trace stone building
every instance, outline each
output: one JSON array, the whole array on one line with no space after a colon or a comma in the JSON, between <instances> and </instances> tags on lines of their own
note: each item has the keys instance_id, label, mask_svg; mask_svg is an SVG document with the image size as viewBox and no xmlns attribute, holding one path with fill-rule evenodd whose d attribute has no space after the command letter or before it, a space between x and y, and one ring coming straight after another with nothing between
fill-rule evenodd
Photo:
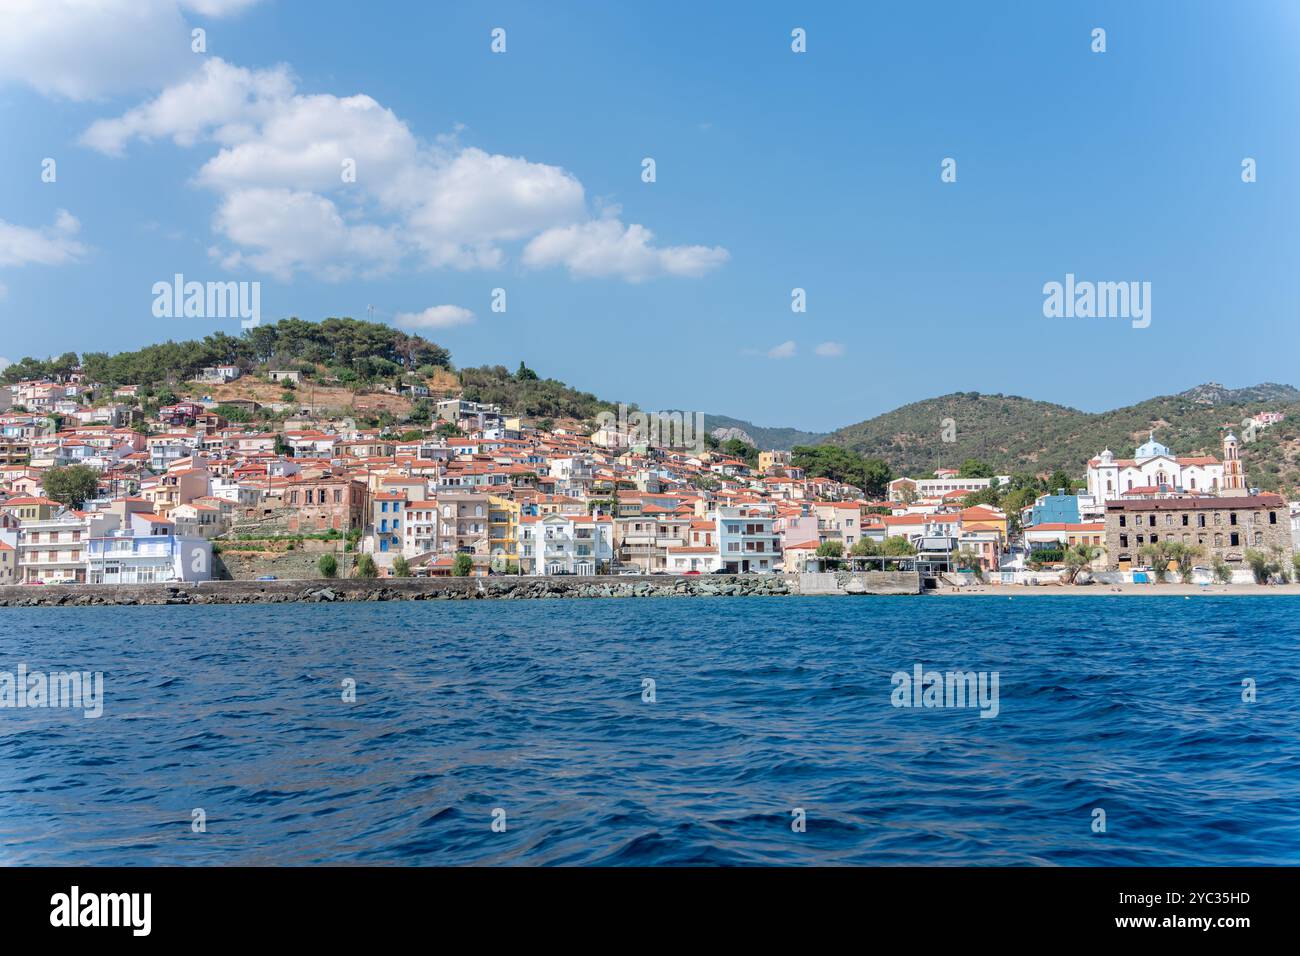
<instances>
[{"instance_id":1,"label":"stone building","mask_svg":"<svg viewBox=\"0 0 1300 956\"><path fill-rule=\"evenodd\" d=\"M1208 567L1217 558L1231 565L1241 566L1247 549L1270 551L1277 548L1288 555L1293 551L1287 503L1275 493L1244 496L1161 498L1111 501L1106 504L1105 525L1106 552L1111 566L1122 570L1146 563L1140 552L1143 545L1168 541L1200 546L1204 552L1195 562Z\"/></svg>"},{"instance_id":2,"label":"stone building","mask_svg":"<svg viewBox=\"0 0 1300 956\"><path fill-rule=\"evenodd\" d=\"M289 532L307 534L330 530L345 532L364 526L367 503L367 491L364 481L346 476L324 476L316 478L295 476L285 485L283 503L289 513L287 523Z\"/></svg>"}]
</instances>

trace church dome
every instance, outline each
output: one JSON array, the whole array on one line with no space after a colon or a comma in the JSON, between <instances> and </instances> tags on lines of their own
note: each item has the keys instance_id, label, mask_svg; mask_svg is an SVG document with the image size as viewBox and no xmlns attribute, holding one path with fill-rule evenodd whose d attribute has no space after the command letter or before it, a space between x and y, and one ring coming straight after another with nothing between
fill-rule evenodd
<instances>
[{"instance_id":1,"label":"church dome","mask_svg":"<svg viewBox=\"0 0 1300 956\"><path fill-rule=\"evenodd\" d=\"M1135 454L1135 459L1140 460L1162 456L1169 457L1173 457L1170 449L1160 443L1155 441L1153 431L1151 431L1147 442L1138 447Z\"/></svg>"}]
</instances>

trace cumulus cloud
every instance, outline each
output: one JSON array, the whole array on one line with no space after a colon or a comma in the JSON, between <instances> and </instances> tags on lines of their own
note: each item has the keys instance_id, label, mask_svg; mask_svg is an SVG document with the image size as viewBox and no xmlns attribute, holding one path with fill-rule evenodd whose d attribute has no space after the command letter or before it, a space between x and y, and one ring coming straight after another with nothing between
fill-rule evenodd
<instances>
[{"instance_id":1,"label":"cumulus cloud","mask_svg":"<svg viewBox=\"0 0 1300 956\"><path fill-rule=\"evenodd\" d=\"M698 277L722 264L729 257L727 251L721 247L687 246L658 247L653 244L653 232L641 225L626 225L614 217L549 229L530 241L524 250L523 261L529 267L564 266L576 277L600 277L617 276L635 282L664 275Z\"/></svg>"},{"instance_id":2,"label":"cumulus cloud","mask_svg":"<svg viewBox=\"0 0 1300 956\"><path fill-rule=\"evenodd\" d=\"M395 317L395 323L403 328L418 329L445 329L472 323L475 319L475 314L470 310L459 306L447 304L429 307L418 313L398 313Z\"/></svg>"},{"instance_id":3,"label":"cumulus cloud","mask_svg":"<svg viewBox=\"0 0 1300 956\"><path fill-rule=\"evenodd\" d=\"M254 5L259 0L8 0L0 6L0 84L13 83L27 86L46 96L80 100L102 99L117 94L154 89L180 78L195 67L187 15L218 17L236 14Z\"/></svg>"},{"instance_id":4,"label":"cumulus cloud","mask_svg":"<svg viewBox=\"0 0 1300 956\"><path fill-rule=\"evenodd\" d=\"M66 210L59 209L52 227L32 228L15 225L0 219L0 266L45 265L56 265L78 260L85 252L85 247L75 238L80 229L80 222Z\"/></svg>"},{"instance_id":5,"label":"cumulus cloud","mask_svg":"<svg viewBox=\"0 0 1300 956\"><path fill-rule=\"evenodd\" d=\"M845 350L843 344L832 341L826 341L817 345L814 350L816 355L828 358L839 357L843 355Z\"/></svg>"},{"instance_id":6,"label":"cumulus cloud","mask_svg":"<svg viewBox=\"0 0 1300 956\"><path fill-rule=\"evenodd\" d=\"M218 256L227 269L237 269L245 265L287 281L297 269L308 270L331 282L359 273L370 277L390 271L400 256L400 244L392 229L374 225L348 223L330 199L308 192L277 188L236 190L223 199L214 220L215 228L239 248Z\"/></svg>"},{"instance_id":7,"label":"cumulus cloud","mask_svg":"<svg viewBox=\"0 0 1300 956\"><path fill-rule=\"evenodd\" d=\"M181 82L166 89L154 99L116 118L96 120L82 135L81 143L106 154L121 155L130 139L170 138L180 146L193 146L200 137L211 136L220 143L252 134L252 123L272 115L274 104L291 96L294 82L287 68L283 66L268 70L252 71L234 66L218 58L204 60L199 70Z\"/></svg>"},{"instance_id":8,"label":"cumulus cloud","mask_svg":"<svg viewBox=\"0 0 1300 956\"><path fill-rule=\"evenodd\" d=\"M614 215L591 219L582 183L561 167L460 145L455 136L422 143L398 116L367 95L302 94L287 66L251 71L211 57L190 77L118 117L96 121L83 134L82 143L108 155L122 155L133 140L169 139L184 147L207 142L218 149L199 169L194 182L221 195L214 228L233 247L221 256L282 276L301 270L338 279L357 268L394 267L404 258L429 267L499 269L506 260L506 243L525 243L523 262L532 267L563 266L576 276L606 276L638 281L659 276L700 276L727 261L726 249L702 246L658 246L645 226L621 223ZM258 206L269 223L245 221ZM301 228L292 220L305 215Z\"/></svg>"},{"instance_id":9,"label":"cumulus cloud","mask_svg":"<svg viewBox=\"0 0 1300 956\"><path fill-rule=\"evenodd\" d=\"M792 340L788 340L770 349L767 353L767 357L773 359L787 359L795 356L796 352L796 343Z\"/></svg>"}]
</instances>

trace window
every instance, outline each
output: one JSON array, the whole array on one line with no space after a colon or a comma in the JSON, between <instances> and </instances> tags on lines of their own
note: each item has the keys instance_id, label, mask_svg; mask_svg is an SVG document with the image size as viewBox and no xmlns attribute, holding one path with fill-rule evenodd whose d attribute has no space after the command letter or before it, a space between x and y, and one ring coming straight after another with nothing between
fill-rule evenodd
<instances>
[{"instance_id":1,"label":"window","mask_svg":"<svg viewBox=\"0 0 1300 956\"><path fill-rule=\"evenodd\" d=\"M1120 547L1128 547L1128 534L1120 534L1119 539Z\"/></svg>"},{"instance_id":2,"label":"window","mask_svg":"<svg viewBox=\"0 0 1300 956\"><path fill-rule=\"evenodd\" d=\"M1185 527L1189 525L1189 515L1183 514L1181 517L1181 525Z\"/></svg>"},{"instance_id":3,"label":"window","mask_svg":"<svg viewBox=\"0 0 1300 956\"><path fill-rule=\"evenodd\" d=\"M1230 513L1229 518L1229 524L1234 526L1237 525L1237 514L1235 511Z\"/></svg>"},{"instance_id":4,"label":"window","mask_svg":"<svg viewBox=\"0 0 1300 956\"><path fill-rule=\"evenodd\" d=\"M1121 514L1119 518L1119 527L1126 527L1126 516Z\"/></svg>"},{"instance_id":5,"label":"window","mask_svg":"<svg viewBox=\"0 0 1300 956\"><path fill-rule=\"evenodd\" d=\"M1235 547L1239 545L1239 534L1235 532L1230 534L1230 546Z\"/></svg>"},{"instance_id":6,"label":"window","mask_svg":"<svg viewBox=\"0 0 1300 956\"><path fill-rule=\"evenodd\" d=\"M1274 526L1277 522L1277 515L1275 511L1269 511L1269 523Z\"/></svg>"}]
</instances>

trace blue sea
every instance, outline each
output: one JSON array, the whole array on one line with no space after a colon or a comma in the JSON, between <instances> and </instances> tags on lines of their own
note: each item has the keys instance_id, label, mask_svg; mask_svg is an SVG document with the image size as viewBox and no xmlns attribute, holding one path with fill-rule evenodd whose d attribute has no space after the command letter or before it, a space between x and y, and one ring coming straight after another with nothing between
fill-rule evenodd
<instances>
[{"instance_id":1,"label":"blue sea","mask_svg":"<svg viewBox=\"0 0 1300 956\"><path fill-rule=\"evenodd\" d=\"M1300 864L1300 599L1285 597L979 597L957 598L765 598L485 601L205 607L0 609L0 671L103 671L104 711L98 720L69 709L0 709L0 862L11 864L339 864L686 865L690 864L1177 865ZM977 708L896 708L891 674L924 670L999 672L999 713L986 719ZM1255 681L1257 700L1243 701L1245 679Z\"/></svg>"}]
</instances>

